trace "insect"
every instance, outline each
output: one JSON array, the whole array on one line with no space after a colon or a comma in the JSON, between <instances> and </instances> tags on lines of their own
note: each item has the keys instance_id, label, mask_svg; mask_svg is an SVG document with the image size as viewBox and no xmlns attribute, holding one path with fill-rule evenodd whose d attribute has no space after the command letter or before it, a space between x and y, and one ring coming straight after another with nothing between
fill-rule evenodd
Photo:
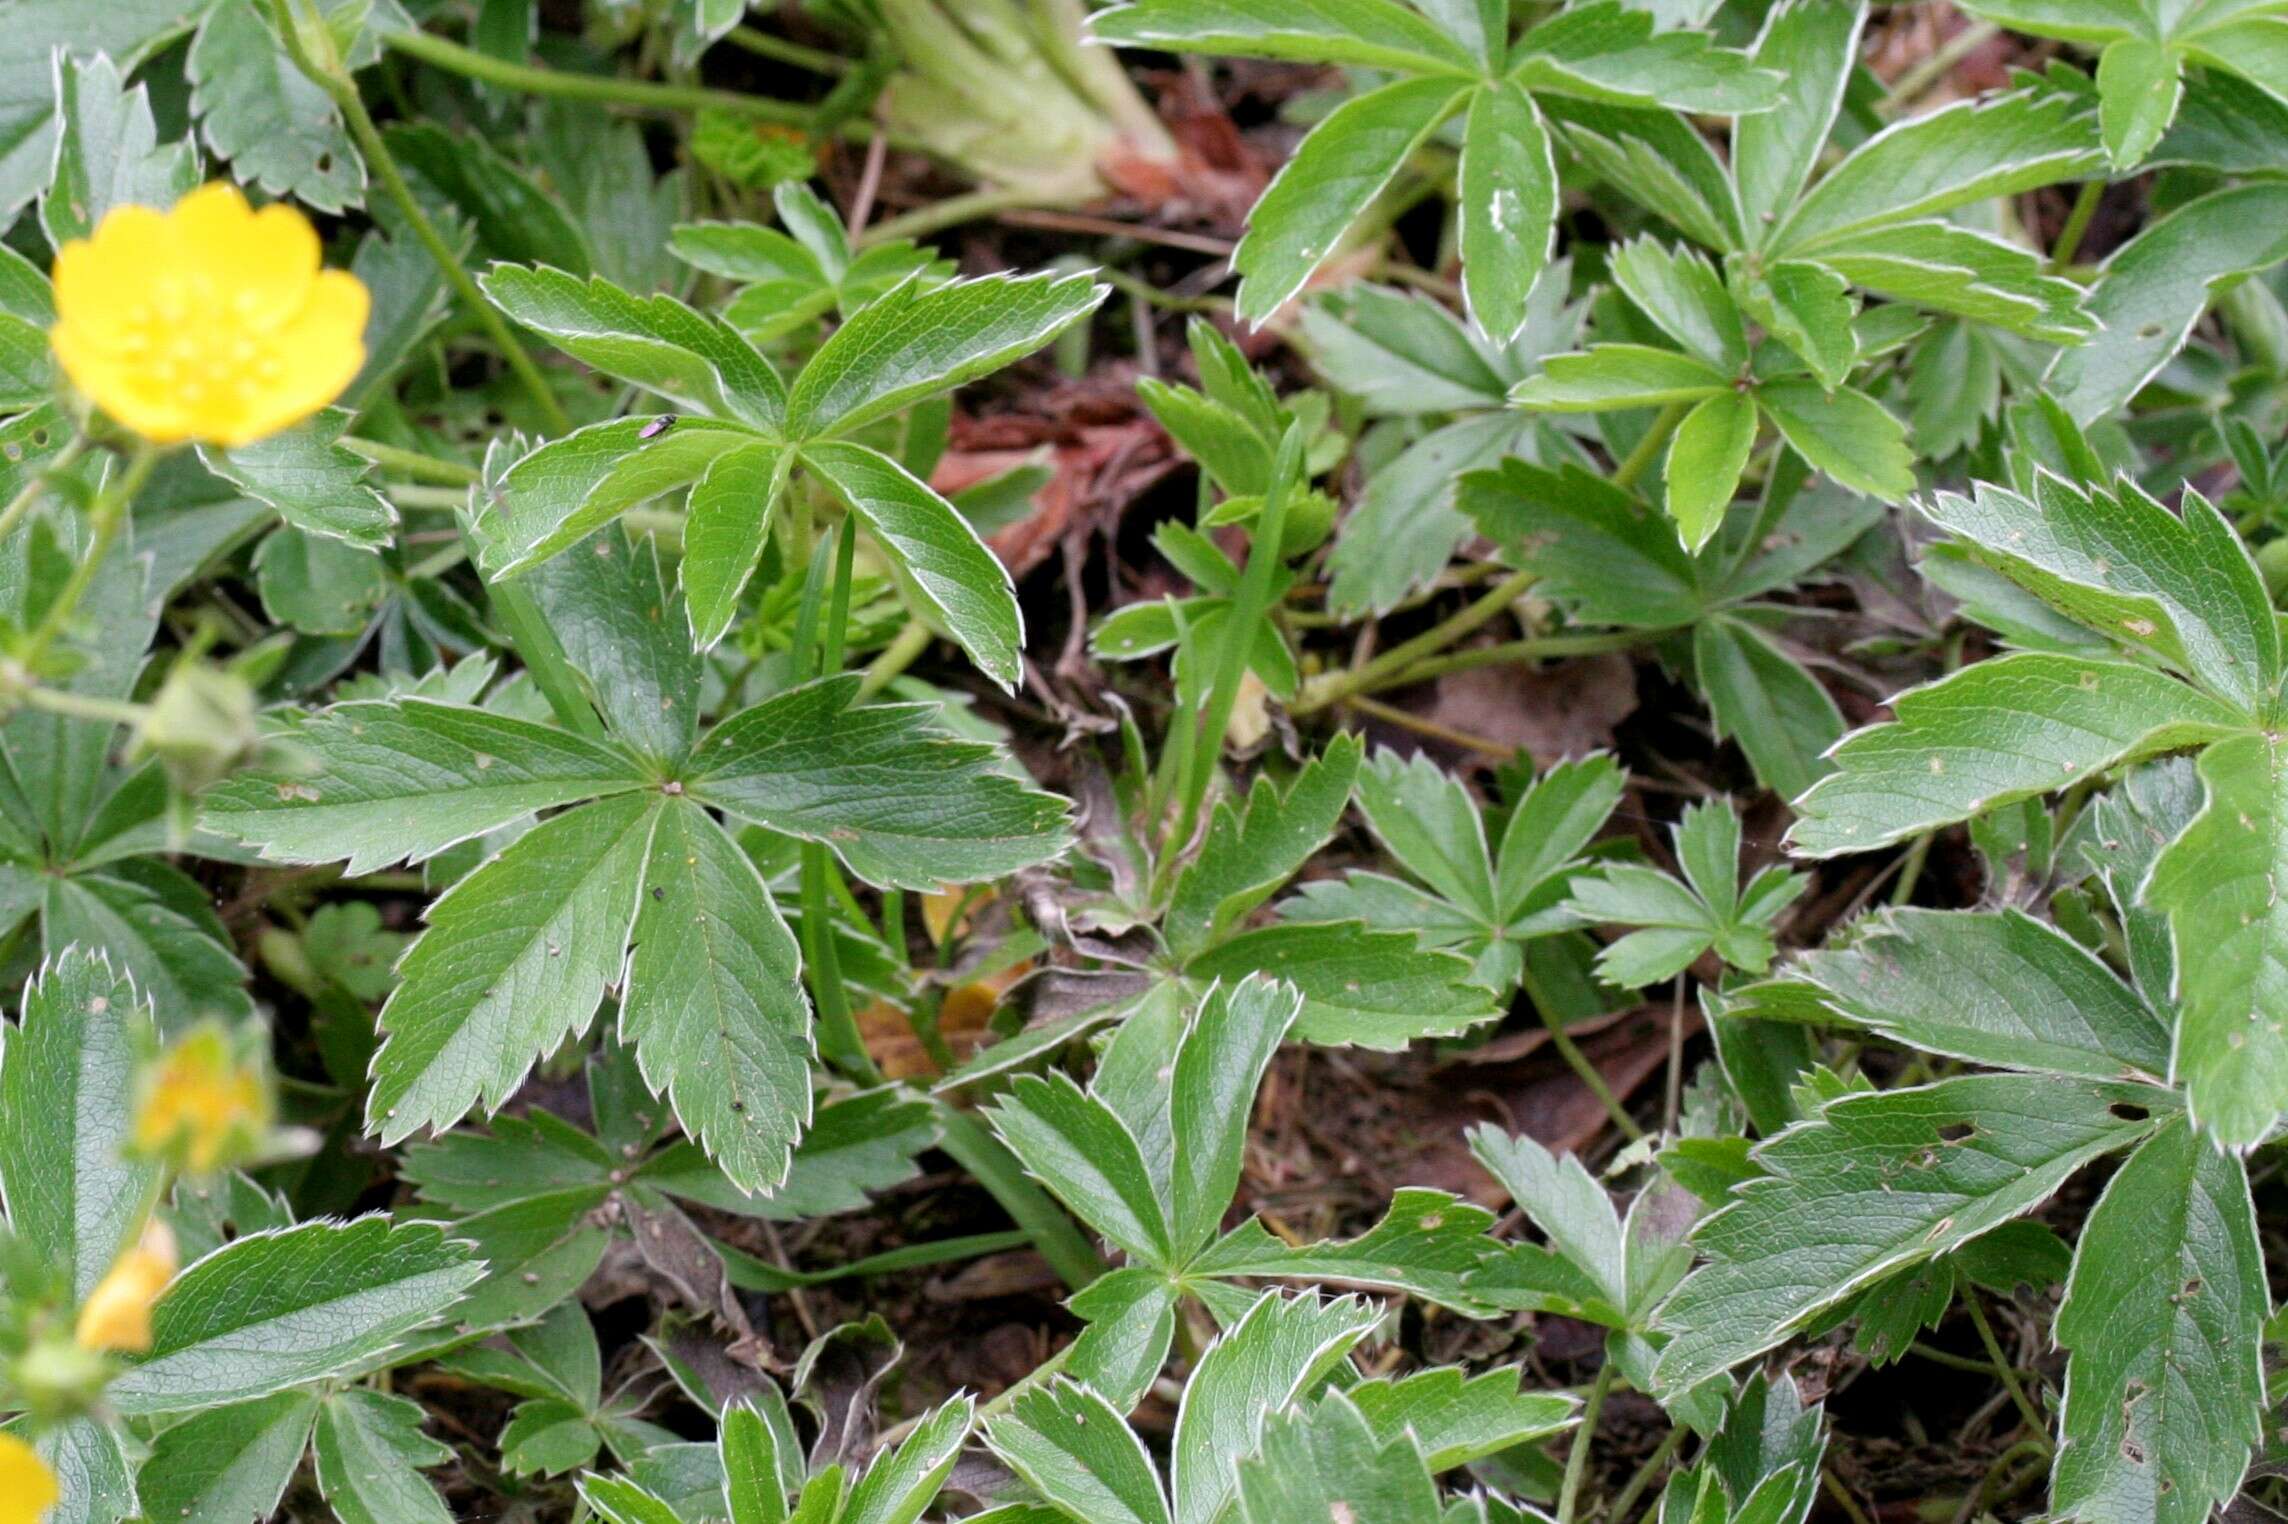
<instances>
[{"instance_id":1,"label":"insect","mask_svg":"<svg viewBox=\"0 0 2288 1524\"><path fill-rule=\"evenodd\" d=\"M666 432L677 420L677 416L671 414L658 416L639 431L639 440L650 440Z\"/></svg>"}]
</instances>

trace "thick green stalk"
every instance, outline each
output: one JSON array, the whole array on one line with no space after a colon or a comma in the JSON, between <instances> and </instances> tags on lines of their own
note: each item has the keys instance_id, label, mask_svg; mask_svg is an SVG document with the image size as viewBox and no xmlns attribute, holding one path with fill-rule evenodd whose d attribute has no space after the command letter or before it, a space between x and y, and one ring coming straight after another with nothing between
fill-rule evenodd
<instances>
[{"instance_id":1,"label":"thick green stalk","mask_svg":"<svg viewBox=\"0 0 2288 1524\"><path fill-rule=\"evenodd\" d=\"M1557 1507L1557 1524L1574 1524L1580 1491L1603 1403L1616 1375L1616 1366L1608 1359L1599 1369L1585 1401L1569 1450Z\"/></svg>"},{"instance_id":2,"label":"thick green stalk","mask_svg":"<svg viewBox=\"0 0 2288 1524\"><path fill-rule=\"evenodd\" d=\"M573 424L545 378L498 311L477 286L457 254L417 199L365 108L357 85L338 55L320 59L311 55L303 28L289 9L289 0L271 0L274 13L287 52L298 68L334 100L362 153L428 253L524 385L552 433L570 433ZM322 18L314 18L308 35L323 38L331 50L331 35Z\"/></svg>"},{"instance_id":3,"label":"thick green stalk","mask_svg":"<svg viewBox=\"0 0 2288 1524\"><path fill-rule=\"evenodd\" d=\"M89 446L90 442L84 432L77 434L53 457L34 470L21 488L0 511L0 541L4 541L45 493L49 477L70 467Z\"/></svg>"},{"instance_id":4,"label":"thick green stalk","mask_svg":"<svg viewBox=\"0 0 2288 1524\"><path fill-rule=\"evenodd\" d=\"M1070 1217L1026 1172L1019 1160L970 1113L934 1096L932 1101L940 1131L940 1147L995 1197L1016 1223L1030 1234L1035 1248L1068 1286L1079 1291L1104 1274L1107 1267Z\"/></svg>"},{"instance_id":5,"label":"thick green stalk","mask_svg":"<svg viewBox=\"0 0 2288 1524\"><path fill-rule=\"evenodd\" d=\"M506 89L541 96L659 110L697 110L710 108L786 125L807 125L814 115L806 108L762 97L704 87L565 72L500 59L423 31L397 31L384 34L380 40L391 50L439 68Z\"/></svg>"},{"instance_id":6,"label":"thick green stalk","mask_svg":"<svg viewBox=\"0 0 2288 1524\"><path fill-rule=\"evenodd\" d=\"M103 486L88 509L91 532L90 544L74 565L65 585L17 654L18 663L26 673L36 672L42 658L75 613L127 519L134 496L147 480L161 453L155 445L139 441L125 468Z\"/></svg>"},{"instance_id":7,"label":"thick green stalk","mask_svg":"<svg viewBox=\"0 0 2288 1524\"><path fill-rule=\"evenodd\" d=\"M1249 556L1227 618L1216 670L1188 760L1176 825L1167 841L1176 850L1189 840L1220 756L1222 745L1247 669L1256 629L1269 612L1271 583L1282 558L1284 524L1289 501L1302 479L1304 446L1302 426L1291 423L1280 445L1264 502L1251 531Z\"/></svg>"}]
</instances>

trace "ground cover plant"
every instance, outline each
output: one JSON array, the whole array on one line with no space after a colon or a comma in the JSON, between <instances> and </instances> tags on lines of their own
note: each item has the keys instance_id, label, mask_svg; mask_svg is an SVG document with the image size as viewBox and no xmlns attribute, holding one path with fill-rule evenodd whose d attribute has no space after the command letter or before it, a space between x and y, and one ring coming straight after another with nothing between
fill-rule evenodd
<instances>
[{"instance_id":1,"label":"ground cover plant","mask_svg":"<svg viewBox=\"0 0 2288 1524\"><path fill-rule=\"evenodd\" d=\"M2186 0L16 0L0 22L0 1524L515 1521L519 1524L1753 1524L2260 1520L2288 1513L2281 1140L2288 1088L2288 2Z\"/></svg>"}]
</instances>

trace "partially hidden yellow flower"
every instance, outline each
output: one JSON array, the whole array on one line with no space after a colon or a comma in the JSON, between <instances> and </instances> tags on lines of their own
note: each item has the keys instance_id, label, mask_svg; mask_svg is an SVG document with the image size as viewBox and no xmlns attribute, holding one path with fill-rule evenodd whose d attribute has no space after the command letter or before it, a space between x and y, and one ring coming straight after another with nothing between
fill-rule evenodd
<instances>
[{"instance_id":1,"label":"partially hidden yellow flower","mask_svg":"<svg viewBox=\"0 0 2288 1524\"><path fill-rule=\"evenodd\" d=\"M109 211L89 238L66 241L53 264L57 321L51 332L52 348L71 382L110 417L153 443L205 442L227 447L247 444L305 419L337 398L362 367L370 297L364 283L347 272L321 268L318 235L299 210L281 203L253 210L236 187L219 181L185 195L168 213L129 204Z\"/></svg>"},{"instance_id":2,"label":"partially hidden yellow flower","mask_svg":"<svg viewBox=\"0 0 2288 1524\"><path fill-rule=\"evenodd\" d=\"M172 1157L183 1167L200 1175L243 1160L260 1147L272 1122L270 1092L259 1066L240 1059L228 1034L218 1025L202 1025L187 1033L145 1071L131 1142L138 1155Z\"/></svg>"},{"instance_id":3,"label":"partially hidden yellow flower","mask_svg":"<svg viewBox=\"0 0 2288 1524\"><path fill-rule=\"evenodd\" d=\"M152 1345L152 1309L173 1278L180 1260L171 1230L155 1218L148 1223L136 1244L123 1252L83 1302L75 1329L75 1341L86 1350L131 1353L146 1352Z\"/></svg>"},{"instance_id":4,"label":"partially hidden yellow flower","mask_svg":"<svg viewBox=\"0 0 2288 1524\"><path fill-rule=\"evenodd\" d=\"M0 1433L0 1524L39 1524L45 1512L58 1501L59 1491L56 1477L30 1444L11 1434Z\"/></svg>"}]
</instances>

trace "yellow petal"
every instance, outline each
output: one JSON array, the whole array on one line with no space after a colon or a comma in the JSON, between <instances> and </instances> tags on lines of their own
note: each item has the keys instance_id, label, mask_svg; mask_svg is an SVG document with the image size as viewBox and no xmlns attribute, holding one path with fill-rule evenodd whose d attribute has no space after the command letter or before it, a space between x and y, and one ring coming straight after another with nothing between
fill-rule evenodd
<instances>
[{"instance_id":1,"label":"yellow petal","mask_svg":"<svg viewBox=\"0 0 2288 1524\"><path fill-rule=\"evenodd\" d=\"M152 1310L174 1276L179 1261L173 1236L164 1224L153 1218L137 1244L124 1252L83 1302L75 1330L75 1341L86 1350L138 1353L149 1350L152 1342Z\"/></svg>"},{"instance_id":2,"label":"yellow petal","mask_svg":"<svg viewBox=\"0 0 2288 1524\"><path fill-rule=\"evenodd\" d=\"M147 365L86 341L77 325L60 323L51 335L51 344L71 383L116 421L154 443L178 443L192 436L191 421L177 399L156 382Z\"/></svg>"},{"instance_id":3,"label":"yellow petal","mask_svg":"<svg viewBox=\"0 0 2288 1524\"><path fill-rule=\"evenodd\" d=\"M58 319L93 342L110 345L128 340L143 321L143 311L149 304L154 273L170 267L174 241L166 216L146 206L122 206L108 213L91 238L68 241L58 253L52 271Z\"/></svg>"},{"instance_id":4,"label":"yellow petal","mask_svg":"<svg viewBox=\"0 0 2288 1524\"><path fill-rule=\"evenodd\" d=\"M363 334L370 312L370 295L362 282L345 272L326 270L316 278L303 309L269 341L277 363L276 375L253 393L247 410L233 423L227 445L267 436L304 420L336 400L355 377L365 361Z\"/></svg>"},{"instance_id":5,"label":"yellow petal","mask_svg":"<svg viewBox=\"0 0 2288 1524\"><path fill-rule=\"evenodd\" d=\"M59 1500L59 1490L55 1476L30 1445L12 1434L0 1433L0 1524L40 1524L41 1516Z\"/></svg>"}]
</instances>

